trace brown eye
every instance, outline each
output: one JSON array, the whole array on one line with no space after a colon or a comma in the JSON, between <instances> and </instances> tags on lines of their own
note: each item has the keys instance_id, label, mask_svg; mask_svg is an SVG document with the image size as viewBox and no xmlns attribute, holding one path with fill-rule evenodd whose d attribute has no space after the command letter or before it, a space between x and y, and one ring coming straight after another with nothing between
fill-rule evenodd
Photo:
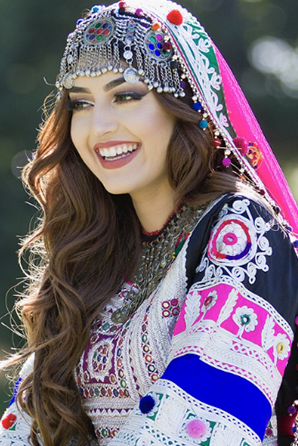
<instances>
[{"instance_id":1,"label":"brown eye","mask_svg":"<svg viewBox=\"0 0 298 446\"><path fill-rule=\"evenodd\" d=\"M89 101L83 100L72 100L69 98L66 105L66 108L71 111L78 111L86 108L90 106L93 106L93 103Z\"/></svg>"},{"instance_id":2,"label":"brown eye","mask_svg":"<svg viewBox=\"0 0 298 446\"><path fill-rule=\"evenodd\" d=\"M115 94L115 95L113 99L113 103L127 103L133 101L140 101L143 97L145 95L141 95L135 92L122 92Z\"/></svg>"}]
</instances>

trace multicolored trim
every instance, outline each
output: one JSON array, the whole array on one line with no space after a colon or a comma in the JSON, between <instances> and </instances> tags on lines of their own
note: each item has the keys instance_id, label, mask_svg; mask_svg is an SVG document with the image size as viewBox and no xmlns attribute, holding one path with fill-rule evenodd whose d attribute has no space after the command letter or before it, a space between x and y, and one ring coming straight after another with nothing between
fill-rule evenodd
<instances>
[{"instance_id":1,"label":"multicolored trim","mask_svg":"<svg viewBox=\"0 0 298 446\"><path fill-rule=\"evenodd\" d=\"M269 303L245 289L238 289L231 284L218 284L210 286L195 284L191 289L187 297L174 331L172 352L169 360L191 353L196 353L205 362L221 370L236 374L254 383L264 394L273 406L276 399L277 393L290 353L290 348L293 338L293 331L286 322Z\"/></svg>"},{"instance_id":2,"label":"multicolored trim","mask_svg":"<svg viewBox=\"0 0 298 446\"><path fill-rule=\"evenodd\" d=\"M261 446L261 440L248 426L229 414L217 408L199 401L192 397L171 381L161 379L152 386L149 393L154 403L153 407L148 413L144 413L137 407L128 421L114 439L110 442L108 446L122 446L126 445L133 446L145 445L164 446L195 446L199 444L206 446L216 445L227 446Z\"/></svg>"}]
</instances>

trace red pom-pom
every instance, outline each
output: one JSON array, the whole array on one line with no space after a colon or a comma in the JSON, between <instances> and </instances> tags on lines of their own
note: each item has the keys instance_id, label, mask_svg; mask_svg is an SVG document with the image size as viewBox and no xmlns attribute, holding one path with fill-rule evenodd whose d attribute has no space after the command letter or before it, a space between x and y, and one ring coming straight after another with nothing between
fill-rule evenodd
<instances>
[{"instance_id":1,"label":"red pom-pom","mask_svg":"<svg viewBox=\"0 0 298 446\"><path fill-rule=\"evenodd\" d=\"M119 8L121 9L125 9L127 5L126 4L124 1L120 1L119 4Z\"/></svg>"},{"instance_id":2,"label":"red pom-pom","mask_svg":"<svg viewBox=\"0 0 298 446\"><path fill-rule=\"evenodd\" d=\"M14 424L17 418L16 415L12 414L8 414L5 418L2 419L2 427L3 425L4 429L8 429L11 428Z\"/></svg>"},{"instance_id":3,"label":"red pom-pom","mask_svg":"<svg viewBox=\"0 0 298 446\"><path fill-rule=\"evenodd\" d=\"M183 22L183 17L180 11L178 10L172 10L167 16L168 21L171 23L175 25L181 25Z\"/></svg>"}]
</instances>

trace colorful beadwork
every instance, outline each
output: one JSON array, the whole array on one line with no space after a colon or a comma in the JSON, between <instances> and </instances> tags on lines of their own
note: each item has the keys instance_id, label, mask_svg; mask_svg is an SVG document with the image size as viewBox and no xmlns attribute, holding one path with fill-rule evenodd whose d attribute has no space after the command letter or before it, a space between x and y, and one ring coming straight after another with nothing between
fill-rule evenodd
<instances>
[{"instance_id":1,"label":"colorful beadwork","mask_svg":"<svg viewBox=\"0 0 298 446\"><path fill-rule=\"evenodd\" d=\"M194 103L192 108L196 111L200 112L202 109L202 104L200 102L196 102Z\"/></svg>"},{"instance_id":2,"label":"colorful beadwork","mask_svg":"<svg viewBox=\"0 0 298 446\"><path fill-rule=\"evenodd\" d=\"M172 45L164 47L165 43L169 43L164 41L165 35L160 31L151 31L146 35L145 42L145 47L149 55L156 60L160 62L168 61L172 56L173 52Z\"/></svg>"},{"instance_id":3,"label":"colorful beadwork","mask_svg":"<svg viewBox=\"0 0 298 446\"><path fill-rule=\"evenodd\" d=\"M212 142L213 146L217 148L223 146L223 142L218 138L214 138Z\"/></svg>"},{"instance_id":4,"label":"colorful beadwork","mask_svg":"<svg viewBox=\"0 0 298 446\"><path fill-rule=\"evenodd\" d=\"M115 311L127 298L129 292L133 286L132 282L127 282L92 324L89 343L76 369L76 380L82 396L82 403L88 415L94 423L96 436L103 445L116 434L123 425L138 401L145 395L149 387L159 379L165 368L170 345L162 344L162 351L156 341L161 335L163 342L168 342L182 305L183 293L180 288L185 286L178 275L176 280L171 279L170 286L166 285L167 297L160 291L155 292L145 305L141 305L131 317L123 324L115 324L112 320L112 316ZM180 268L176 262L183 262L183 252L181 256L177 257L171 268ZM166 317L161 313L165 310L169 310L172 317ZM184 241L184 237L178 237L178 243ZM158 406L158 401L155 401L154 412ZM152 314L158 315L158 319L152 318ZM160 234L156 234L151 237L158 238ZM175 222L170 218L171 227Z\"/></svg>"},{"instance_id":5,"label":"colorful beadwork","mask_svg":"<svg viewBox=\"0 0 298 446\"><path fill-rule=\"evenodd\" d=\"M160 29L161 27L161 26L158 22L154 22L156 23L153 23L152 28L155 32L156 31Z\"/></svg>"},{"instance_id":6,"label":"colorful beadwork","mask_svg":"<svg viewBox=\"0 0 298 446\"><path fill-rule=\"evenodd\" d=\"M199 126L201 129L205 130L208 126L208 122L204 119L200 121Z\"/></svg>"},{"instance_id":7,"label":"colorful beadwork","mask_svg":"<svg viewBox=\"0 0 298 446\"><path fill-rule=\"evenodd\" d=\"M123 10L124 9L128 6L127 5L124 1L120 1L119 4L119 9Z\"/></svg>"},{"instance_id":8,"label":"colorful beadwork","mask_svg":"<svg viewBox=\"0 0 298 446\"><path fill-rule=\"evenodd\" d=\"M93 6L91 10L92 15L93 14L98 12L99 11L99 7L97 6Z\"/></svg>"},{"instance_id":9,"label":"colorful beadwork","mask_svg":"<svg viewBox=\"0 0 298 446\"><path fill-rule=\"evenodd\" d=\"M91 24L86 30L84 38L86 43L90 45L100 46L107 43L113 36L115 26L114 22L112 18L102 18L97 21Z\"/></svg>"},{"instance_id":10,"label":"colorful beadwork","mask_svg":"<svg viewBox=\"0 0 298 446\"><path fill-rule=\"evenodd\" d=\"M230 158L226 157L222 160L222 163L224 167L228 167L230 166L232 162Z\"/></svg>"}]
</instances>

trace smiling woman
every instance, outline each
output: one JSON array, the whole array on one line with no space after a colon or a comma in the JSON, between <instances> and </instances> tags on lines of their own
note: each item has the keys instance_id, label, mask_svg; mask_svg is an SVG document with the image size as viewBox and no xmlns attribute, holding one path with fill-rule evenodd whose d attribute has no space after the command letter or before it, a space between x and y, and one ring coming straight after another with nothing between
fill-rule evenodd
<instances>
[{"instance_id":1,"label":"smiling woman","mask_svg":"<svg viewBox=\"0 0 298 446\"><path fill-rule=\"evenodd\" d=\"M107 191L113 194L129 194L134 202L148 206L148 202L153 200L155 204L160 202L164 208L164 214L161 218L161 225L173 208L174 202L174 191L170 188L167 174L166 161L167 150L175 123L173 115L164 110L154 94L143 82L139 81L133 84L128 84L121 75L110 72L100 77L76 79L74 87L69 90L69 107L73 112L71 127L71 136L73 143L84 162L103 185Z\"/></svg>"},{"instance_id":2,"label":"smiling woman","mask_svg":"<svg viewBox=\"0 0 298 446\"><path fill-rule=\"evenodd\" d=\"M147 446L225 446L290 445L295 440L292 429L297 411L296 390L298 352L295 331L298 309L297 281L298 277L297 242L294 235L297 231L298 210L275 158L228 66L196 18L178 5L168 0L130 0L107 6L94 6L88 14L79 20L73 33L69 34L57 81L56 104L40 131L36 155L24 170L24 180L41 207L40 223L24 243L21 253L31 252L28 285L17 305L28 339L27 345L4 363L3 367L23 362L11 404L2 418L1 446L68 446L72 445Z\"/></svg>"}]
</instances>

